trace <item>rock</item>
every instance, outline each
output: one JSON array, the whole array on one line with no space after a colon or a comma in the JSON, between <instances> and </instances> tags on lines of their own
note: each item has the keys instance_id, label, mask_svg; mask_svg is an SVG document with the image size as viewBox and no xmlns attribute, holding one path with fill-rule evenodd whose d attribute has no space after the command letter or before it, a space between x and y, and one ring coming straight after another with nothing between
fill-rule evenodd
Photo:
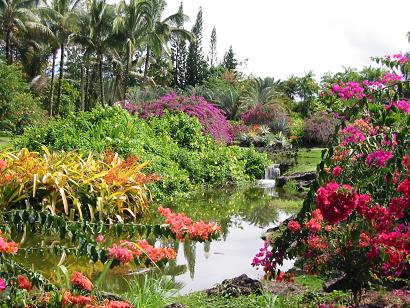
<instances>
[{"instance_id":1,"label":"rock","mask_svg":"<svg viewBox=\"0 0 410 308\"><path fill-rule=\"evenodd\" d=\"M345 290L349 288L346 285L346 276L345 274L341 276L330 280L324 283L324 284L323 288L325 292L331 292L335 290Z\"/></svg>"},{"instance_id":2,"label":"rock","mask_svg":"<svg viewBox=\"0 0 410 308\"><path fill-rule=\"evenodd\" d=\"M165 308L186 308L186 306L182 304L178 303L173 303L164 307Z\"/></svg>"},{"instance_id":3,"label":"rock","mask_svg":"<svg viewBox=\"0 0 410 308\"><path fill-rule=\"evenodd\" d=\"M315 180L316 176L315 172L306 172L304 173L296 173L284 176L281 176L276 179L276 186L278 187L282 187L287 183L290 181L296 181L300 185L304 187L308 186Z\"/></svg>"},{"instance_id":4,"label":"rock","mask_svg":"<svg viewBox=\"0 0 410 308\"><path fill-rule=\"evenodd\" d=\"M216 295L220 295L228 297L238 297L242 295L248 295L253 293L260 294L261 290L261 283L257 280L250 278L246 274L242 274L242 275L232 279L227 279L217 286L210 289L206 290L208 296Z\"/></svg>"}]
</instances>

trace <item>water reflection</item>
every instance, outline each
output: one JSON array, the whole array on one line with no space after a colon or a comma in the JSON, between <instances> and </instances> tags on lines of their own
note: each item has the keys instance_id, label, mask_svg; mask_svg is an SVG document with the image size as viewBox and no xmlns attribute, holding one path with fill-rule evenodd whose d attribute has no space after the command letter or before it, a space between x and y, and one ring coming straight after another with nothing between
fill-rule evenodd
<instances>
[{"instance_id":1,"label":"water reflection","mask_svg":"<svg viewBox=\"0 0 410 308\"><path fill-rule=\"evenodd\" d=\"M162 273L171 276L174 282L183 284L182 293L208 288L221 281L244 273L251 277L259 278L263 274L262 270L253 269L250 264L254 255L262 245L261 234L268 228L287 218L291 213L281 206L281 200L295 199L302 201L298 196L288 195L276 190L274 194L269 190L258 187L245 187L233 189L224 189L201 192L188 198L178 200L168 206L172 207L175 211L184 213L196 220L215 221L222 227L222 238L216 242L194 243L188 240L181 243L177 242L169 242L163 243L173 247L177 253L177 258L168 264ZM28 267L33 267L50 278L56 278L55 267L61 257L52 253L40 254L33 253L29 255L20 257ZM133 277L145 275L137 268L114 268L107 278L105 288L113 292L125 292L128 288L128 280ZM70 271L82 271L87 275L96 278L102 269L102 265L89 263L86 259L68 255L65 262ZM31 243L37 242L34 237L30 239ZM292 266L289 262L285 267ZM153 216L154 221L158 217Z\"/></svg>"}]
</instances>

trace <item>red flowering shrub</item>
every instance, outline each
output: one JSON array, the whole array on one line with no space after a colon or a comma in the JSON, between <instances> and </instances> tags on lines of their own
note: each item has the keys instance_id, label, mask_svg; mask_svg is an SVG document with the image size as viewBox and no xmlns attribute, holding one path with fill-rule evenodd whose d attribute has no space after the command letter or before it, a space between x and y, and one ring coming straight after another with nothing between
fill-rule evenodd
<instances>
[{"instance_id":1,"label":"red flowering shrub","mask_svg":"<svg viewBox=\"0 0 410 308\"><path fill-rule=\"evenodd\" d=\"M32 284L25 275L19 275L17 276L18 288L28 290L28 291L32 289Z\"/></svg>"},{"instance_id":2,"label":"red flowering shrub","mask_svg":"<svg viewBox=\"0 0 410 308\"><path fill-rule=\"evenodd\" d=\"M72 286L77 288L81 290L90 291L92 291L93 286L90 280L80 272L74 272L71 277L71 279L70 281Z\"/></svg>"},{"instance_id":3,"label":"red flowering shrub","mask_svg":"<svg viewBox=\"0 0 410 308\"><path fill-rule=\"evenodd\" d=\"M401 92L404 86L410 87L410 81L397 86L404 79L399 74L401 65L408 61L406 57L396 55L392 58L377 59L398 70L384 75L378 81L342 84L324 85L324 92L321 97L333 110L341 121L341 126L332 138L332 142L319 167L318 178L312 187L296 220L290 222L280 235L275 237L270 251L266 246L257 255L257 262L252 262L256 266L262 263L267 276L276 276L276 266L282 264L284 259L299 256L301 264L306 271L324 274L344 275L344 285L356 294L371 281L389 281L391 286L410 283L410 170L409 157L410 141L409 134L410 116L408 108L409 104L406 100L391 101L393 97L403 97Z\"/></svg>"},{"instance_id":4,"label":"red flowering shrub","mask_svg":"<svg viewBox=\"0 0 410 308\"><path fill-rule=\"evenodd\" d=\"M281 132L283 133L287 133L289 129L290 123L290 119L286 112L279 107L274 105L266 104L258 104L241 115L241 118L246 125L264 125L269 127L273 133Z\"/></svg>"}]
</instances>

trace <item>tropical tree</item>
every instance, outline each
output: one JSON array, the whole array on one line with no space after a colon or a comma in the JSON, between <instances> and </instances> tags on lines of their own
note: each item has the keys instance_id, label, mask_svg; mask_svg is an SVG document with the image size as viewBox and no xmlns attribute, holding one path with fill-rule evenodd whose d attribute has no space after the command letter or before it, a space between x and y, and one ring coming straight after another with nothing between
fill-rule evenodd
<instances>
[{"instance_id":1,"label":"tropical tree","mask_svg":"<svg viewBox=\"0 0 410 308\"><path fill-rule=\"evenodd\" d=\"M38 1L34 0L0 0L0 22L5 42L5 55L7 63L10 64L13 62L12 51L12 43L16 38L15 36L19 33L27 31L27 22L31 21L33 22L38 20L37 16L33 13L32 8L36 7Z\"/></svg>"},{"instance_id":2,"label":"tropical tree","mask_svg":"<svg viewBox=\"0 0 410 308\"><path fill-rule=\"evenodd\" d=\"M162 0L149 0L150 6L150 11L147 15L150 19L147 25L145 40L146 46L144 73L145 78L147 76L148 72L151 54L152 53L155 57L160 58L164 51L170 60L171 58L171 54L167 48L167 44L171 39L173 37L178 37L185 42L186 40L193 41L193 35L188 31L178 26L184 23L188 18L180 10L176 13L169 16L162 20L161 17L164 9L166 5L166 1Z\"/></svg>"},{"instance_id":3,"label":"tropical tree","mask_svg":"<svg viewBox=\"0 0 410 308\"><path fill-rule=\"evenodd\" d=\"M61 100L62 88L62 83L64 71L65 59L65 49L69 39L70 35L74 33L78 28L78 18L79 14L78 7L80 0L52 0L52 2L46 7L39 9L46 22L55 34L59 45L60 56L59 69L59 73L56 108L56 114L59 114ZM54 70L52 69L52 75ZM50 100L50 105L51 104L51 97Z\"/></svg>"},{"instance_id":4,"label":"tropical tree","mask_svg":"<svg viewBox=\"0 0 410 308\"><path fill-rule=\"evenodd\" d=\"M105 100L103 76L103 67L104 55L107 50L113 46L113 35L112 26L114 21L115 7L106 4L105 0L90 0L89 3L90 27L90 43L97 56L98 62L98 69L100 93L100 100L102 105L105 105L106 101Z\"/></svg>"},{"instance_id":5,"label":"tropical tree","mask_svg":"<svg viewBox=\"0 0 410 308\"><path fill-rule=\"evenodd\" d=\"M125 97L129 83L130 66L135 53L141 41L145 31L148 27L148 23L151 18L148 15L151 11L150 3L145 0L131 0L129 4L124 0L121 0L116 7L116 15L113 24L113 30L116 35L122 36L125 41L126 58L125 59L125 72L123 98Z\"/></svg>"},{"instance_id":6,"label":"tropical tree","mask_svg":"<svg viewBox=\"0 0 410 308\"><path fill-rule=\"evenodd\" d=\"M272 102L273 99L282 96L278 91L281 81L279 80L275 81L274 78L267 77L265 78L255 78L250 81L249 87L244 96L244 100L250 105L264 104Z\"/></svg>"}]
</instances>

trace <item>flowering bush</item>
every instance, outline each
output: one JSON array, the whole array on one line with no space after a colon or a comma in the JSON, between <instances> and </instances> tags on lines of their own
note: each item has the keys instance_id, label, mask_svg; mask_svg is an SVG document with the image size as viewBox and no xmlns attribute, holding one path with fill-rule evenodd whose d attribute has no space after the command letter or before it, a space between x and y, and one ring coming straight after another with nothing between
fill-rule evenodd
<instances>
[{"instance_id":1,"label":"flowering bush","mask_svg":"<svg viewBox=\"0 0 410 308\"><path fill-rule=\"evenodd\" d=\"M335 129L339 122L334 116L324 111L313 114L309 117L305 119L304 125L303 142L305 145L314 146L323 146L327 144L331 135L334 133Z\"/></svg>"},{"instance_id":2,"label":"flowering bush","mask_svg":"<svg viewBox=\"0 0 410 308\"><path fill-rule=\"evenodd\" d=\"M221 229L214 223L206 223L201 220L197 222L193 222L191 218L187 217L184 213L176 214L178 213L172 213L169 208L158 207L158 213L166 219L166 223L170 225L172 232L174 232L179 240L184 239L186 235L192 240L201 241L205 241L217 238L219 237Z\"/></svg>"},{"instance_id":3,"label":"flowering bush","mask_svg":"<svg viewBox=\"0 0 410 308\"><path fill-rule=\"evenodd\" d=\"M171 92L157 100L153 102L133 104L129 102L118 102L121 106L132 114L137 114L142 118L146 119L155 116L162 117L166 111L172 112L179 111L183 112L192 117L196 117L202 125L204 133L209 134L218 142L223 142L228 144L232 142L232 137L230 133L230 124L221 110L212 104L208 102L202 96L178 96L175 92Z\"/></svg>"},{"instance_id":4,"label":"flowering bush","mask_svg":"<svg viewBox=\"0 0 410 308\"><path fill-rule=\"evenodd\" d=\"M297 218L281 228L281 235L274 239L271 250L265 245L254 265L262 264L268 276L276 276L276 266L282 263L285 258L300 257L299 261L306 271L324 273L336 276L344 275L344 284L356 294L371 281L387 281L391 284L408 284L410 275L410 227L410 169L409 156L410 142L409 133L410 117L407 100L399 99L402 89L410 86L394 73L385 74L380 81L371 84L367 82L333 86L325 85L326 91L325 97L337 108L341 122L341 129L333 135L331 146L324 156L319 168L318 180L314 183ZM378 59L392 68L397 67L407 62L407 58L396 55L392 58Z\"/></svg>"},{"instance_id":5,"label":"flowering bush","mask_svg":"<svg viewBox=\"0 0 410 308\"><path fill-rule=\"evenodd\" d=\"M241 115L241 118L245 124L250 125L264 125L269 126L273 133L281 132L287 134L289 129L290 121L289 117L284 110L277 106L270 104L258 104Z\"/></svg>"}]
</instances>

